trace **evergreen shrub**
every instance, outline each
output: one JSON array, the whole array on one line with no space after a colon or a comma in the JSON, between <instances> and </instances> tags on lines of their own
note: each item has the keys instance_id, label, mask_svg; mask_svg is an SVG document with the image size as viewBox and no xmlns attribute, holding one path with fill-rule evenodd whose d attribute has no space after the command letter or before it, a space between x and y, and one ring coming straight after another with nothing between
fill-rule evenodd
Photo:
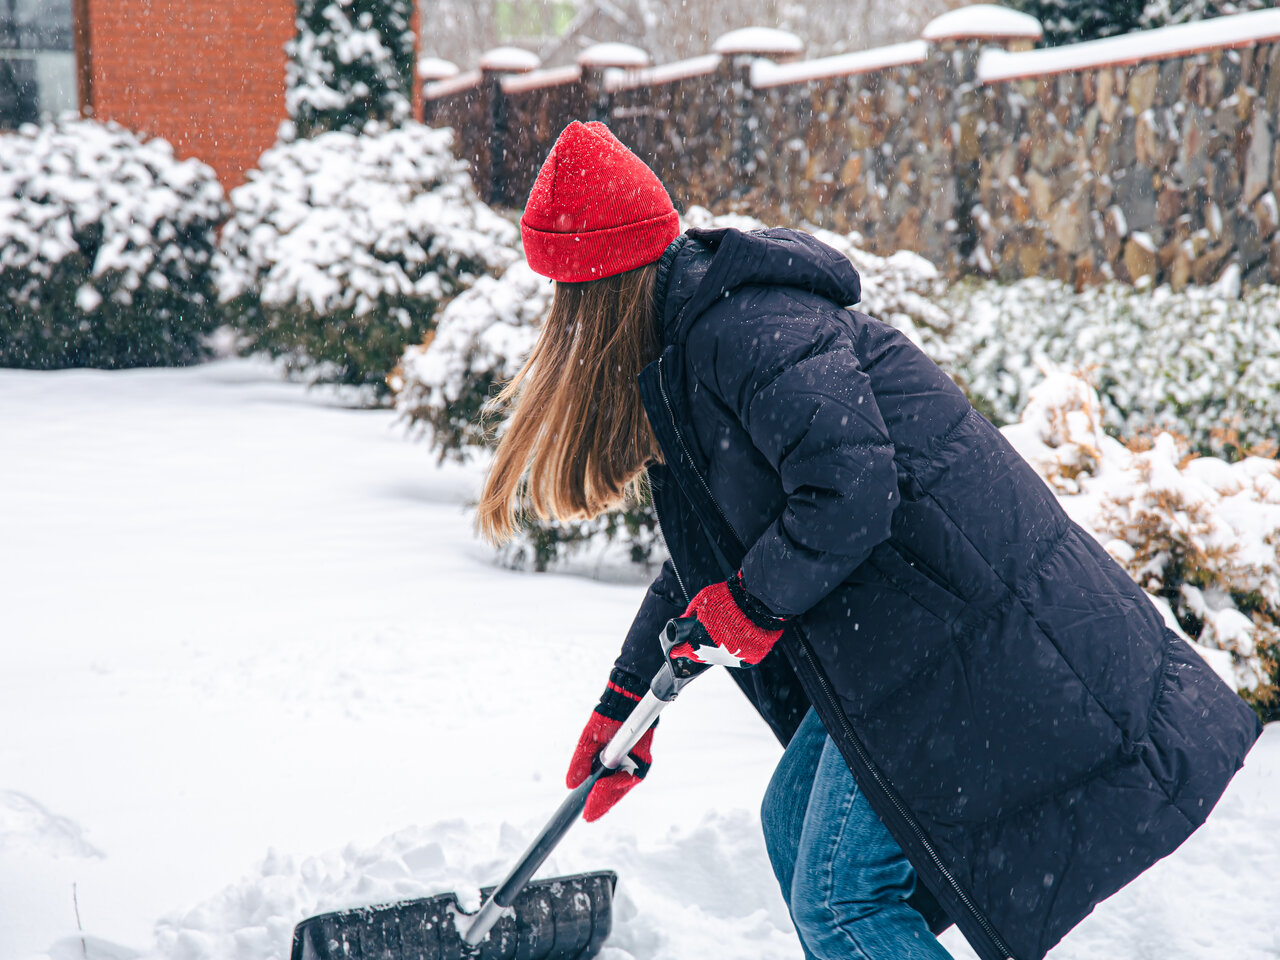
<instances>
[{"instance_id":1,"label":"evergreen shrub","mask_svg":"<svg viewBox=\"0 0 1280 960\"><path fill-rule=\"evenodd\" d=\"M625 565L636 565L647 570L666 558L667 552L651 501L645 492L637 500L588 520L560 522L540 520L526 504L519 533L499 550L499 559L512 568L531 568L539 573L591 554L601 563L620 562Z\"/></svg>"},{"instance_id":2,"label":"evergreen shrub","mask_svg":"<svg viewBox=\"0 0 1280 960\"><path fill-rule=\"evenodd\" d=\"M1115 284L1079 291L1057 281L1033 278L1007 284L988 281L962 283L949 292L941 304L956 320L945 335L945 355L933 357L965 386L971 398L998 423L1013 422L1025 406L1031 389L1043 379L1045 366L1084 370L1100 394L1105 427L1115 436L1127 437L1162 430L1186 437L1195 452L1235 459L1246 449L1273 450L1280 411L1280 287L1263 287L1241 295L1235 273L1229 273L1216 287L1141 289Z\"/></svg>"},{"instance_id":3,"label":"evergreen shrub","mask_svg":"<svg viewBox=\"0 0 1280 960\"><path fill-rule=\"evenodd\" d=\"M296 36L287 46L286 105L296 136L309 137L332 130L360 133L370 125L399 126L411 117L414 47L412 23L413 0L297 0Z\"/></svg>"},{"instance_id":4,"label":"evergreen shrub","mask_svg":"<svg viewBox=\"0 0 1280 960\"><path fill-rule=\"evenodd\" d=\"M161 138L143 141L122 127L67 116L51 124L23 126L18 132L0 136L0 366L44 369L79 366L110 368L193 363L205 357L204 339L219 323L213 266L217 226L227 213L222 189L211 168L194 160L176 161L171 146Z\"/></svg>"},{"instance_id":5,"label":"evergreen shrub","mask_svg":"<svg viewBox=\"0 0 1280 960\"><path fill-rule=\"evenodd\" d=\"M440 461L464 462L482 457L496 440L503 413L493 401L499 388L517 373L535 342L540 324L550 306L554 289L547 279L535 275L522 259L497 278L483 278L443 309L437 325L422 344L408 347L391 379L396 409L412 434L422 438ZM625 562L648 565L662 549L655 516L646 495L637 502L588 521L559 523L540 520L529 507L523 511L520 534L499 553L504 564L543 571L590 550L619 553Z\"/></svg>"},{"instance_id":6,"label":"evergreen shrub","mask_svg":"<svg viewBox=\"0 0 1280 960\"><path fill-rule=\"evenodd\" d=\"M493 439L484 421L497 418L491 402L499 387L516 374L536 339L540 321L550 307L553 291L552 282L538 276L521 259L498 278L484 277L442 309L437 325L422 344L406 348L390 382L395 394L395 408L412 433L423 438L440 460L467 461L488 447Z\"/></svg>"},{"instance_id":7,"label":"evergreen shrub","mask_svg":"<svg viewBox=\"0 0 1280 960\"><path fill-rule=\"evenodd\" d=\"M1270 8L1274 7L1274 0L1148 0L1141 16L1141 25L1148 28L1165 26Z\"/></svg>"},{"instance_id":8,"label":"evergreen shrub","mask_svg":"<svg viewBox=\"0 0 1280 960\"><path fill-rule=\"evenodd\" d=\"M1051 46L1069 44L1128 33L1140 27L1144 10L1144 0L1011 0L1010 6L1037 18L1042 23L1045 44Z\"/></svg>"},{"instance_id":9,"label":"evergreen shrub","mask_svg":"<svg viewBox=\"0 0 1280 960\"><path fill-rule=\"evenodd\" d=\"M451 154L452 132L410 123L357 135L337 131L279 144L265 153L247 183L231 192L232 216L221 237L220 295L248 350L261 350L286 360L290 368L313 381L357 385L381 399L389 392L385 382L407 345L421 342L440 306L485 275L504 268L518 257L516 227L477 199L464 166Z\"/></svg>"}]
</instances>

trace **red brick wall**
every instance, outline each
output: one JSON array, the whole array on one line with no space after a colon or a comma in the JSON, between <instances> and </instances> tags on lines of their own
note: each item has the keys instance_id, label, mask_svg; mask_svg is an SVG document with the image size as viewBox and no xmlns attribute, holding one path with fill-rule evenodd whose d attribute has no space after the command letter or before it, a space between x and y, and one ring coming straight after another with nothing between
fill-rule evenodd
<instances>
[{"instance_id":1,"label":"red brick wall","mask_svg":"<svg viewBox=\"0 0 1280 960\"><path fill-rule=\"evenodd\" d=\"M277 127L285 117L285 44L294 34L295 0L81 0L77 10L87 12L87 41L91 50L88 105L97 119L113 120L147 135L158 135L170 141L180 157L195 157L211 165L228 190L244 181L244 171L255 166L260 154L275 141Z\"/></svg>"}]
</instances>

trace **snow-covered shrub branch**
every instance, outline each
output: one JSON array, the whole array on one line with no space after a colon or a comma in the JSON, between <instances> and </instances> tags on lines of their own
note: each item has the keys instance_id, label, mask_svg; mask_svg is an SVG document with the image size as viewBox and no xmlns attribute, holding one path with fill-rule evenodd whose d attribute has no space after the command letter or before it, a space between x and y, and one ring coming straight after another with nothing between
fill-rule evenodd
<instances>
[{"instance_id":1,"label":"snow-covered shrub branch","mask_svg":"<svg viewBox=\"0 0 1280 960\"><path fill-rule=\"evenodd\" d=\"M223 233L220 291L232 321L246 338L248 347L284 357L314 380L369 386L380 394L406 345L422 341L439 306L486 274L503 268L518 258L516 227L477 199L464 166L451 154L452 132L411 124L358 136L339 131L281 144L266 152L246 184L231 192L233 215Z\"/></svg>"},{"instance_id":2,"label":"snow-covered shrub branch","mask_svg":"<svg viewBox=\"0 0 1280 960\"><path fill-rule=\"evenodd\" d=\"M213 271L217 227L227 214L222 190L211 168L194 160L176 161L171 146L162 139L143 141L125 128L67 116L54 123L26 127L0 138L0 366L47 368L74 366L120 367L193 363L205 354L201 339L219 323Z\"/></svg>"},{"instance_id":3,"label":"snow-covered shrub branch","mask_svg":"<svg viewBox=\"0 0 1280 960\"><path fill-rule=\"evenodd\" d=\"M1252 447L1274 443L1280 404L1280 289L1265 286L1241 297L1233 274L1215 287L1189 287L1177 293L1166 287L1146 291L1116 284L1078 292L1054 280L1029 279L1010 284L970 281L947 295L944 305L956 319L946 338L947 355L934 357L959 379L979 405L998 422L1014 421L1026 403L1030 391L1041 378L1043 362L1086 371L1100 394L1106 428L1122 437L1163 429L1186 436L1196 451L1236 458Z\"/></svg>"},{"instance_id":4,"label":"snow-covered shrub branch","mask_svg":"<svg viewBox=\"0 0 1280 960\"><path fill-rule=\"evenodd\" d=\"M1140 19L1140 26L1145 29L1189 22L1247 12L1253 10L1270 9L1273 0L1147 0Z\"/></svg>"},{"instance_id":5,"label":"snow-covered shrub branch","mask_svg":"<svg viewBox=\"0 0 1280 960\"><path fill-rule=\"evenodd\" d=\"M529 568L541 572L588 553L602 559L607 556L624 564L635 564L646 570L667 558L667 550L651 503L646 493L642 498L588 520L576 521L544 521L537 518L526 500L520 533L498 551L501 562L515 568Z\"/></svg>"},{"instance_id":6,"label":"snow-covered shrub branch","mask_svg":"<svg viewBox=\"0 0 1280 960\"><path fill-rule=\"evenodd\" d=\"M1003 429L1007 438L1054 489L1065 509L1106 547L1166 613L1166 618L1192 640L1266 719L1280 719L1280 462L1253 456L1234 463L1190 453L1185 442L1166 432L1130 449L1101 430L1102 406L1096 393L1080 377L1055 372L1034 389L1019 423Z\"/></svg>"},{"instance_id":7,"label":"snow-covered shrub branch","mask_svg":"<svg viewBox=\"0 0 1280 960\"><path fill-rule=\"evenodd\" d=\"M373 124L396 127L411 118L414 41L412 27L412 0L297 0L296 37L287 45L286 106L296 134L306 138L331 130L359 133Z\"/></svg>"}]
</instances>

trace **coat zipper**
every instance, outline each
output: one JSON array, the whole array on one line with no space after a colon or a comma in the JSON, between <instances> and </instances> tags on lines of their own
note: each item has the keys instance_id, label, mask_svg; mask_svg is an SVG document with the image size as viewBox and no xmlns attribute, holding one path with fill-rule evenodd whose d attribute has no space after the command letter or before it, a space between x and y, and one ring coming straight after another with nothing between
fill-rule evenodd
<instances>
[{"instance_id":1,"label":"coat zipper","mask_svg":"<svg viewBox=\"0 0 1280 960\"><path fill-rule=\"evenodd\" d=\"M681 576L673 555L671 555L669 543L663 530L661 520L655 505L654 515L657 522L658 528L663 537L664 541L668 543L668 551L673 571L679 587L687 605L691 603L691 598L683 580Z\"/></svg>"},{"instance_id":2,"label":"coat zipper","mask_svg":"<svg viewBox=\"0 0 1280 960\"><path fill-rule=\"evenodd\" d=\"M896 791L871 760L838 701L825 674L818 666L812 654L807 640L797 631L793 631L799 641L799 648L827 701L832 713L837 717L847 740L851 743L861 762L932 862L936 869L980 926L995 948L1008 960L1014 960L1012 952L943 862L914 816L902 802ZM714 507L728 530L734 531L726 515L711 491L707 481L698 470L680 431L666 387L662 358L658 360L659 387L673 430L682 452L691 465L691 471L698 479L709 501ZM677 570L677 580L684 589Z\"/></svg>"}]
</instances>

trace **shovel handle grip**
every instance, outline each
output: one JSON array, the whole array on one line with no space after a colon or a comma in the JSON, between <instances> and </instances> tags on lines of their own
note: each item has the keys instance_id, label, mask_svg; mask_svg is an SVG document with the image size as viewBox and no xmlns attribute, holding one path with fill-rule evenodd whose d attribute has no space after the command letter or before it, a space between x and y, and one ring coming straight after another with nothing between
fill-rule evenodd
<instances>
[{"instance_id":1,"label":"shovel handle grip","mask_svg":"<svg viewBox=\"0 0 1280 960\"><path fill-rule=\"evenodd\" d=\"M656 720L659 714L671 702L660 698L650 689L632 711L620 728L600 752L599 759L606 773L617 769L623 762L631 750Z\"/></svg>"}]
</instances>

